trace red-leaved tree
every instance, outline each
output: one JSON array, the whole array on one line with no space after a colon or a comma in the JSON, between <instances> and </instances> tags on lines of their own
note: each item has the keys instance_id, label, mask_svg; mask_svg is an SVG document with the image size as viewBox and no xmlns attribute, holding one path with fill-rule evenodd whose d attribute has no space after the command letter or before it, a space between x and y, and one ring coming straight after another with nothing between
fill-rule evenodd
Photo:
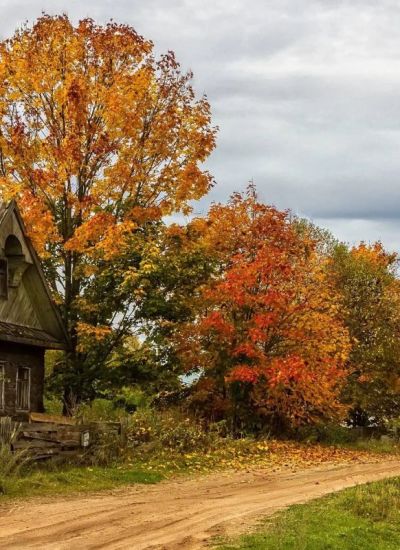
<instances>
[{"instance_id":1,"label":"red-leaved tree","mask_svg":"<svg viewBox=\"0 0 400 550\"><path fill-rule=\"evenodd\" d=\"M230 418L235 430L245 427L295 425L339 416L343 411L338 396L346 375L345 364L349 350L349 338L341 318L340 300L329 279L324 263L317 255L314 240L299 235L287 214L258 202L254 191L251 187L246 197L236 193L227 206L215 205L210 210L204 241L219 259L220 273L203 291L204 307L194 323L187 324L178 337L178 347L189 371L200 374L193 399L194 403L205 408L213 418Z\"/></svg>"}]
</instances>

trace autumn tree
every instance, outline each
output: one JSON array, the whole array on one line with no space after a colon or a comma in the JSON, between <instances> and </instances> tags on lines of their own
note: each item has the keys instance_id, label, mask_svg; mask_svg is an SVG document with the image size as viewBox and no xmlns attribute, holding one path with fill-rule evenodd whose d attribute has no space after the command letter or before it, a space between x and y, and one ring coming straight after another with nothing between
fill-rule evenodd
<instances>
[{"instance_id":1,"label":"autumn tree","mask_svg":"<svg viewBox=\"0 0 400 550\"><path fill-rule=\"evenodd\" d=\"M188 212L188 201L202 197L212 185L212 177L200 167L214 147L215 131L210 124L210 109L206 97L196 99L191 83L191 73L182 73L172 51L155 60L151 42L144 39L130 26L113 23L101 27L88 18L74 26L65 15L52 17L44 14L31 28L24 27L0 44L0 188L3 200L17 199L30 235L43 260L47 278L59 303L70 341L70 350L63 370L64 394L67 404L93 394L99 370L135 321L136 301L141 289L132 290L132 282L148 269L157 250L157 243L151 237L151 226L164 216L179 211Z\"/></svg>"},{"instance_id":2,"label":"autumn tree","mask_svg":"<svg viewBox=\"0 0 400 550\"><path fill-rule=\"evenodd\" d=\"M174 342L183 324L194 321L203 306L203 290L219 267L219 263L213 252L204 242L203 236L208 224L205 219L195 219L184 226L173 224L165 228L158 241L159 245L159 251L157 257L153 260L151 269L143 276L140 286L142 290L142 298L138 305L143 334L148 345L154 349L158 357L157 364L162 363L167 371L182 375L185 369L176 353Z\"/></svg>"},{"instance_id":3,"label":"autumn tree","mask_svg":"<svg viewBox=\"0 0 400 550\"><path fill-rule=\"evenodd\" d=\"M314 242L314 246L317 254L324 259L330 258L340 243L340 242L328 229L319 227L308 219L304 218L292 217L292 226L294 230L299 236L300 239L310 239Z\"/></svg>"},{"instance_id":4,"label":"autumn tree","mask_svg":"<svg viewBox=\"0 0 400 550\"><path fill-rule=\"evenodd\" d=\"M400 410L400 283L396 275L397 263L397 256L386 251L380 242L370 245L363 244L349 249L344 245L337 246L332 257L332 277L338 290L343 297L345 321L353 342L353 346L349 359L349 376L343 394L343 399L350 407L350 422L354 425L368 425L372 422L381 423L392 418L398 418Z\"/></svg>"},{"instance_id":5,"label":"autumn tree","mask_svg":"<svg viewBox=\"0 0 400 550\"><path fill-rule=\"evenodd\" d=\"M228 205L215 205L211 208L207 222L209 227L204 236L204 240L220 261L220 274L215 274L203 291L204 309L194 322L188 323L178 335L178 346L189 371L200 376L195 388L193 403L215 418L229 418L234 429L247 428L258 429L262 426L280 428L340 417L343 411L339 396L346 374L345 365L349 350L349 337L341 319L340 299L329 278L325 263L316 253L316 243L308 237L301 238L286 213L258 202L253 187L246 196L235 194Z\"/></svg>"}]
</instances>

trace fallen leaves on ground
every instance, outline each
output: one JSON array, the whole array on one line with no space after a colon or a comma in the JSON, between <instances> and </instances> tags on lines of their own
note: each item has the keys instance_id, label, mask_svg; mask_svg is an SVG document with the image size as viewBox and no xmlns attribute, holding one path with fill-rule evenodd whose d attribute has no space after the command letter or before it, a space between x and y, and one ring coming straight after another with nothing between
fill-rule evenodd
<instances>
[{"instance_id":1,"label":"fallen leaves on ground","mask_svg":"<svg viewBox=\"0 0 400 550\"><path fill-rule=\"evenodd\" d=\"M276 472L284 470L292 471L325 464L342 464L386 461L391 459L398 460L400 451L391 454L374 452L366 450L357 450L340 447L301 443L290 441L271 440L257 441L247 439L235 440L226 439L217 447L204 451L195 451L184 454L175 454L170 451L162 450L147 457L140 455L140 460L147 469L167 473L204 473L212 471L228 469L235 470L246 470L256 468L261 468Z\"/></svg>"}]
</instances>

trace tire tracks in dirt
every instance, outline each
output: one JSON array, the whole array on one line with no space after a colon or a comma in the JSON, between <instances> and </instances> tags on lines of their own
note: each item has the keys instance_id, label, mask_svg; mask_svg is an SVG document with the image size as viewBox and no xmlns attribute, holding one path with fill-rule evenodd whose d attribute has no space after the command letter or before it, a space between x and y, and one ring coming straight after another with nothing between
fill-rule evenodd
<instances>
[{"instance_id":1,"label":"tire tracks in dirt","mask_svg":"<svg viewBox=\"0 0 400 550\"><path fill-rule=\"evenodd\" d=\"M254 470L246 472L226 472L189 479L177 479L150 486L139 485L97 494L47 500L34 499L14 507L11 503L0 508L0 549L13 550L39 549L44 550L179 550L196 550L204 547L213 536L243 532L262 516L269 515L291 504L300 503L355 485L394 476L400 476L400 460L344 465L327 465L289 473Z\"/></svg>"}]
</instances>

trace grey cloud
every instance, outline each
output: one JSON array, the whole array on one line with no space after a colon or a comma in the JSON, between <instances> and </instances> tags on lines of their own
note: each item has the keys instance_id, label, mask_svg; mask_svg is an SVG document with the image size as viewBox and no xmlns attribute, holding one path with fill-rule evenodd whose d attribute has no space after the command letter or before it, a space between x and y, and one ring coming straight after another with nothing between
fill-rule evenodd
<instances>
[{"instance_id":1,"label":"grey cloud","mask_svg":"<svg viewBox=\"0 0 400 550\"><path fill-rule=\"evenodd\" d=\"M67 12L75 20L89 15L102 23L111 18L133 25L143 36L153 39L157 53L173 48L184 69L191 68L195 74L194 84L198 94L207 93L212 106L214 120L220 127L217 150L206 164L219 183L208 197L195 206L196 212L205 211L211 200L224 200L233 190L243 189L251 177L256 182L263 200L308 216L337 231L343 240L382 238L400 250L398 207L400 203L400 103L398 99L400 86L400 4L393 0L266 0L171 0L85 0L0 0L0 36L9 36L25 19L34 20L43 10L53 13Z\"/></svg>"}]
</instances>

